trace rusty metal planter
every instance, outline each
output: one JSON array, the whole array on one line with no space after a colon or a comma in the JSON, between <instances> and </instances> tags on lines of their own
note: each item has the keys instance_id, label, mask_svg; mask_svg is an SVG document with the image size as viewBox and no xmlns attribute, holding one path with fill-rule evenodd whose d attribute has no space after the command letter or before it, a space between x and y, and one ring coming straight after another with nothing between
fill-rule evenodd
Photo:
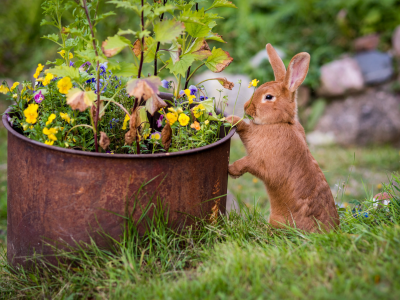
<instances>
[{"instance_id":1,"label":"rusty metal planter","mask_svg":"<svg viewBox=\"0 0 400 300\"><path fill-rule=\"evenodd\" d=\"M49 146L32 140L15 131L9 124L5 114L2 121L8 131L8 181L7 258L14 265L25 265L25 257L38 253L52 255L50 247L46 246L44 240L53 242L62 241L72 245L79 241L90 242L91 236L100 247L107 247L107 242L103 236L99 234L100 229L116 239L121 235L124 219L107 211L124 215L126 198L136 192L141 184L157 177L145 187L141 201L142 205L147 204L154 190L169 211L170 225L175 227L191 223L187 215L203 218L210 214L216 200L206 201L219 196L220 212L225 213L227 186L228 175L227 171L230 148L230 139L234 133L234 129L222 139L213 144L192 150L172 153L132 155L92 153ZM134 213L135 218L139 218L141 211ZM51 262L56 261L50 257Z\"/></svg>"}]
</instances>

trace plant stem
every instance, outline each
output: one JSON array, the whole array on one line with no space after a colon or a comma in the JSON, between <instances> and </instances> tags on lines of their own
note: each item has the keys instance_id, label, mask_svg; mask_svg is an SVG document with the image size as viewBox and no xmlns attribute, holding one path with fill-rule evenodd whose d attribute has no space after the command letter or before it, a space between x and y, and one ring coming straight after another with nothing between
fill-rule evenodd
<instances>
[{"instance_id":1,"label":"plant stem","mask_svg":"<svg viewBox=\"0 0 400 300\"><path fill-rule=\"evenodd\" d=\"M145 40L144 35L141 40L141 58L138 73L138 78L142 77L141 76L142 69L143 65L144 57L144 42ZM144 0L141 0L141 5L142 9L141 14L141 31L143 35L144 29L144 9L143 11L144 4Z\"/></svg>"},{"instance_id":2,"label":"plant stem","mask_svg":"<svg viewBox=\"0 0 400 300\"><path fill-rule=\"evenodd\" d=\"M157 76L158 72L157 71L157 55L160 48L160 42L158 42L157 45L156 51L155 51L154 68L154 76ZM162 13L160 17L160 21L161 23L164 17L164 13ZM163 3L164 7L166 5L167 1L168 0L164 0Z\"/></svg>"},{"instance_id":3,"label":"plant stem","mask_svg":"<svg viewBox=\"0 0 400 300\"><path fill-rule=\"evenodd\" d=\"M190 65L187 71L185 86L184 90L185 89L187 89L189 83L190 77L190 70L191 68Z\"/></svg>"},{"instance_id":4,"label":"plant stem","mask_svg":"<svg viewBox=\"0 0 400 300\"><path fill-rule=\"evenodd\" d=\"M191 74L187 80L188 81L192 78L196 71L202 67L202 66L206 64L204 63L203 63L197 67Z\"/></svg>"},{"instance_id":5,"label":"plant stem","mask_svg":"<svg viewBox=\"0 0 400 300\"><path fill-rule=\"evenodd\" d=\"M95 152L99 152L98 149L98 145L97 132L99 116L100 106L100 88L99 84L100 74L99 66L99 62L97 59L97 80L96 82L97 86L96 91L97 89L97 101L96 114L94 122L94 132ZM91 33L94 51L95 51L96 57L98 57L98 53L94 34L93 27L90 17L87 5L87 0L83 0L82 2L83 4L83 8L85 12L87 18Z\"/></svg>"}]
</instances>

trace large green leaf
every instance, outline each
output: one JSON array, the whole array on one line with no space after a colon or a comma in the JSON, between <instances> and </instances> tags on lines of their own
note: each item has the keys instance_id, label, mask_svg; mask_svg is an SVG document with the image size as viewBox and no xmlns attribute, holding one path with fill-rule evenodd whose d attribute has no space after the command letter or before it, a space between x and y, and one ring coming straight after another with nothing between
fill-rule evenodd
<instances>
[{"instance_id":1,"label":"large green leaf","mask_svg":"<svg viewBox=\"0 0 400 300\"><path fill-rule=\"evenodd\" d=\"M94 50L92 49L87 49L83 51L77 51L75 52L76 56L80 57L82 60L87 61L94 62L96 59L96 55Z\"/></svg>"},{"instance_id":2,"label":"large green leaf","mask_svg":"<svg viewBox=\"0 0 400 300\"><path fill-rule=\"evenodd\" d=\"M102 45L102 49L104 53L107 57L111 57L116 55L126 47L131 45L130 41L124 37L117 35L116 35L112 37L108 37L106 41L104 41Z\"/></svg>"},{"instance_id":3,"label":"large green leaf","mask_svg":"<svg viewBox=\"0 0 400 300\"><path fill-rule=\"evenodd\" d=\"M193 55L189 54L188 54L181 56L180 60L173 64L171 59L167 62L169 62L166 68L171 69L169 70L177 76L178 75L186 76L186 73L189 67L191 66L195 59Z\"/></svg>"},{"instance_id":4,"label":"large green leaf","mask_svg":"<svg viewBox=\"0 0 400 300\"><path fill-rule=\"evenodd\" d=\"M211 29L212 28L216 25L215 21L207 16L204 12L204 8L198 11L187 11L183 12L182 16L190 17L188 18L192 21L187 22L187 21L183 22L185 23L186 31L193 37L198 38L205 37L210 34L209 33ZM191 20L198 20L198 22L194 22Z\"/></svg>"},{"instance_id":5,"label":"large green leaf","mask_svg":"<svg viewBox=\"0 0 400 300\"><path fill-rule=\"evenodd\" d=\"M237 8L232 2L225 0L214 0L213 4L206 10L209 10L214 8L223 7Z\"/></svg>"},{"instance_id":6,"label":"large green leaf","mask_svg":"<svg viewBox=\"0 0 400 300\"><path fill-rule=\"evenodd\" d=\"M155 40L163 44L169 42L170 42L176 38L181 34L182 34L185 28L184 23L173 20L164 20L164 21L156 23L154 26Z\"/></svg>"},{"instance_id":7,"label":"large green leaf","mask_svg":"<svg viewBox=\"0 0 400 300\"><path fill-rule=\"evenodd\" d=\"M207 40L212 40L217 41L222 43L226 43L222 38L222 36L221 36L216 33L209 32L211 33L204 38Z\"/></svg>"},{"instance_id":8,"label":"large green leaf","mask_svg":"<svg viewBox=\"0 0 400 300\"><path fill-rule=\"evenodd\" d=\"M49 40L50 40L57 43L59 39L59 35L57 34L50 34L46 36L41 37Z\"/></svg>"},{"instance_id":9,"label":"large green leaf","mask_svg":"<svg viewBox=\"0 0 400 300\"><path fill-rule=\"evenodd\" d=\"M190 54L194 55L195 59L201 61L207 59L210 55L211 57L212 53L207 43L204 38L197 38L188 49L186 53L190 53Z\"/></svg>"},{"instance_id":10,"label":"large green leaf","mask_svg":"<svg viewBox=\"0 0 400 300\"><path fill-rule=\"evenodd\" d=\"M138 72L138 67L132 63L121 62L120 64L119 62L119 69L117 68L113 71L113 75L118 76L129 77L133 76L137 76Z\"/></svg>"},{"instance_id":11,"label":"large green leaf","mask_svg":"<svg viewBox=\"0 0 400 300\"><path fill-rule=\"evenodd\" d=\"M48 70L48 72L59 77L69 77L73 80L77 80L78 81L80 76L79 71L78 69L73 67L67 66L57 66L53 68Z\"/></svg>"},{"instance_id":12,"label":"large green leaf","mask_svg":"<svg viewBox=\"0 0 400 300\"><path fill-rule=\"evenodd\" d=\"M205 64L212 71L216 73L218 73L224 70L233 60L234 59L230 56L228 52L223 50L220 48L216 49L215 46L212 51L212 55L208 57L208 58Z\"/></svg>"}]
</instances>

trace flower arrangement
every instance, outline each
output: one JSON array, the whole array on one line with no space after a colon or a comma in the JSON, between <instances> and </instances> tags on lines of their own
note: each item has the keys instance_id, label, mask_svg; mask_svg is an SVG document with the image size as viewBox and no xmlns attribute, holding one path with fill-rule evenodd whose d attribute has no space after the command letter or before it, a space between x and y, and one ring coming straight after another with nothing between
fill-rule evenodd
<instances>
[{"instance_id":1,"label":"flower arrangement","mask_svg":"<svg viewBox=\"0 0 400 300\"><path fill-rule=\"evenodd\" d=\"M149 1L145 0L113 0L107 2L136 13L139 21L138 28L119 30L117 34L102 41L96 39L97 32L96 27L103 19L115 15L115 12L98 13L99 0L45 0L42 6L46 16L41 25L53 25L59 32L43 37L59 45L59 57L54 61L49 61L44 65L39 63L32 81L16 82L10 87L4 81L0 88L0 93L6 94L14 103L8 116L8 121L15 129L31 139L53 146L88 151L137 154L181 151L196 148L213 143L218 140L221 126L232 126L224 121L223 112L224 108L215 98L208 95L201 84L189 85L193 75L203 66L217 73L225 69L233 60L228 53L220 48L210 49L207 41L211 40L224 43L222 37L212 31L220 17L213 10L220 7L236 7L228 0L214 0L211 6L200 8L196 1L172 0ZM68 9L74 17L74 22L68 25L63 24L63 15ZM210 78L209 80L218 80L224 88L232 89L233 84L224 78ZM117 55L122 51L130 52L132 58L122 60ZM161 98L160 87L171 91L173 96ZM174 80L160 79L160 72L167 72Z\"/></svg>"}]
</instances>

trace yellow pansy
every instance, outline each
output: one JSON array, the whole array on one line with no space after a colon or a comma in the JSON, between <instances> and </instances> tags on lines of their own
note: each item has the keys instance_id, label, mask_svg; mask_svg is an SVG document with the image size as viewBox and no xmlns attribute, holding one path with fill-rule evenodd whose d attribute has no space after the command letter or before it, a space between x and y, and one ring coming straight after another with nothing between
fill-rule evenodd
<instances>
[{"instance_id":1,"label":"yellow pansy","mask_svg":"<svg viewBox=\"0 0 400 300\"><path fill-rule=\"evenodd\" d=\"M45 143L47 145L53 145L54 144L54 140L46 140Z\"/></svg>"},{"instance_id":2,"label":"yellow pansy","mask_svg":"<svg viewBox=\"0 0 400 300\"><path fill-rule=\"evenodd\" d=\"M61 50L60 52L56 52L59 53L64 59L65 57L65 50ZM69 53L69 59L72 59L73 57L73 55L70 51Z\"/></svg>"},{"instance_id":3,"label":"yellow pansy","mask_svg":"<svg viewBox=\"0 0 400 300\"><path fill-rule=\"evenodd\" d=\"M11 92L21 83L19 82L15 82L10 89Z\"/></svg>"},{"instance_id":4,"label":"yellow pansy","mask_svg":"<svg viewBox=\"0 0 400 300\"><path fill-rule=\"evenodd\" d=\"M61 118L69 123L71 122L71 119L67 113L64 113L60 112L60 116Z\"/></svg>"},{"instance_id":5,"label":"yellow pansy","mask_svg":"<svg viewBox=\"0 0 400 300\"><path fill-rule=\"evenodd\" d=\"M178 115L179 114L183 112L183 109L182 108L178 108L177 111Z\"/></svg>"},{"instance_id":6,"label":"yellow pansy","mask_svg":"<svg viewBox=\"0 0 400 300\"><path fill-rule=\"evenodd\" d=\"M178 114L175 112L171 112L166 114L166 118L171 126L178 120Z\"/></svg>"},{"instance_id":7,"label":"yellow pansy","mask_svg":"<svg viewBox=\"0 0 400 300\"><path fill-rule=\"evenodd\" d=\"M43 134L47 135L50 141L51 140L56 141L57 139L58 138L54 135L57 134L58 130L55 128L51 128L49 129L45 127L43 130Z\"/></svg>"},{"instance_id":8,"label":"yellow pansy","mask_svg":"<svg viewBox=\"0 0 400 300\"><path fill-rule=\"evenodd\" d=\"M184 91L188 99L189 104L192 104L193 103L193 99L197 98L196 97L195 95L191 95L191 93L189 89L188 89L184 90Z\"/></svg>"},{"instance_id":9,"label":"yellow pansy","mask_svg":"<svg viewBox=\"0 0 400 300\"><path fill-rule=\"evenodd\" d=\"M28 108L27 107L24 111L24 113L26 120L27 123L34 124L37 122L38 114L37 109L38 111L38 104L30 104L29 103Z\"/></svg>"},{"instance_id":10,"label":"yellow pansy","mask_svg":"<svg viewBox=\"0 0 400 300\"><path fill-rule=\"evenodd\" d=\"M53 121L56 117L56 115L55 114L51 114L48 119L46 123L46 126L52 123Z\"/></svg>"},{"instance_id":11,"label":"yellow pansy","mask_svg":"<svg viewBox=\"0 0 400 300\"><path fill-rule=\"evenodd\" d=\"M181 113L178 118L178 120L181 126L186 126L189 122L190 118L185 114Z\"/></svg>"},{"instance_id":12,"label":"yellow pansy","mask_svg":"<svg viewBox=\"0 0 400 300\"><path fill-rule=\"evenodd\" d=\"M68 94L69 91L72 87L72 83L70 78L69 77L65 77L58 81L57 86L59 90L60 93L64 94Z\"/></svg>"},{"instance_id":13,"label":"yellow pansy","mask_svg":"<svg viewBox=\"0 0 400 300\"><path fill-rule=\"evenodd\" d=\"M128 121L130 120L130 116L127 114L126 113L122 128L122 130L126 130L127 128Z\"/></svg>"},{"instance_id":14,"label":"yellow pansy","mask_svg":"<svg viewBox=\"0 0 400 300\"><path fill-rule=\"evenodd\" d=\"M42 64L38 64L38 66L34 75L32 76L37 79L42 71L44 67Z\"/></svg>"},{"instance_id":15,"label":"yellow pansy","mask_svg":"<svg viewBox=\"0 0 400 300\"><path fill-rule=\"evenodd\" d=\"M46 86L50 83L53 78L54 80L54 75L50 73L47 73L46 76L43 81L43 85Z\"/></svg>"},{"instance_id":16,"label":"yellow pansy","mask_svg":"<svg viewBox=\"0 0 400 300\"><path fill-rule=\"evenodd\" d=\"M200 104L198 105L193 108L193 112L195 117L198 118L202 115L204 110L205 110L205 106L204 108L203 104Z\"/></svg>"},{"instance_id":17,"label":"yellow pansy","mask_svg":"<svg viewBox=\"0 0 400 300\"><path fill-rule=\"evenodd\" d=\"M14 94L12 95L13 99L17 99L18 98L18 94Z\"/></svg>"},{"instance_id":18,"label":"yellow pansy","mask_svg":"<svg viewBox=\"0 0 400 300\"><path fill-rule=\"evenodd\" d=\"M205 125L208 125L209 124L209 120L205 120L204 124L205 122Z\"/></svg>"},{"instance_id":19,"label":"yellow pansy","mask_svg":"<svg viewBox=\"0 0 400 300\"><path fill-rule=\"evenodd\" d=\"M249 88L252 86L256 87L259 81L260 80L254 79L249 83L248 89Z\"/></svg>"},{"instance_id":20,"label":"yellow pansy","mask_svg":"<svg viewBox=\"0 0 400 300\"><path fill-rule=\"evenodd\" d=\"M2 85L0 85L0 93L6 94L10 91L9 90L6 86Z\"/></svg>"}]
</instances>

